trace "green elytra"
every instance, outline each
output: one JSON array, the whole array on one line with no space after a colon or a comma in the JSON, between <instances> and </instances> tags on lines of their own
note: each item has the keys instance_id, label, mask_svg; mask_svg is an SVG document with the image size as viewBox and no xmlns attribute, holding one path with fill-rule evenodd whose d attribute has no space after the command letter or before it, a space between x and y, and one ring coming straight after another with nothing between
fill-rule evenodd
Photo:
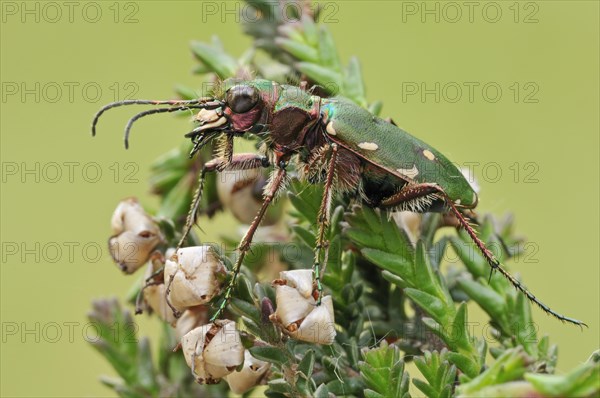
<instances>
[{"instance_id":1,"label":"green elytra","mask_svg":"<svg viewBox=\"0 0 600 398\"><path fill-rule=\"evenodd\" d=\"M342 98L322 99L321 108L327 119L329 133L335 134L332 138L360 155L374 164L386 169L389 173L400 174L410 178L418 183L434 183L440 186L454 202L467 208L475 207L477 203L477 195L465 177L458 168L439 151L391 123L374 115L346 99Z\"/></svg>"}]
</instances>

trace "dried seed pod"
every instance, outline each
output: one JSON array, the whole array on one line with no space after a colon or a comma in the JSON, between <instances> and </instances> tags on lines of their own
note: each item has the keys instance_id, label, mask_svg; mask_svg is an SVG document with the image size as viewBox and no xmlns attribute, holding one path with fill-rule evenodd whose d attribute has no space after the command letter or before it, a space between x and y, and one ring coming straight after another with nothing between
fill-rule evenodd
<instances>
[{"instance_id":1,"label":"dried seed pod","mask_svg":"<svg viewBox=\"0 0 600 398\"><path fill-rule=\"evenodd\" d=\"M177 340L181 340L183 336L192 330L206 323L208 319L207 307L203 306L195 306L197 307L192 307L184 311L181 317L176 321L175 328L175 335Z\"/></svg>"},{"instance_id":2,"label":"dried seed pod","mask_svg":"<svg viewBox=\"0 0 600 398\"><path fill-rule=\"evenodd\" d=\"M304 341L322 344L331 344L335 337L333 303L330 295L322 298L321 305L317 306L313 295L311 270L295 270L280 272L281 279L273 281L276 288L276 299L277 309L270 317L271 321L280 325L285 332L293 338Z\"/></svg>"},{"instance_id":3,"label":"dried seed pod","mask_svg":"<svg viewBox=\"0 0 600 398\"><path fill-rule=\"evenodd\" d=\"M147 304L161 319L170 324L174 326L176 319L171 309L168 305L166 301L166 284L159 284L157 285L150 285L145 287L143 293L144 299Z\"/></svg>"},{"instance_id":4,"label":"dried seed pod","mask_svg":"<svg viewBox=\"0 0 600 398\"><path fill-rule=\"evenodd\" d=\"M244 365L241 371L232 373L224 377L233 393L237 394L242 394L259 384L270 367L270 363L259 360L255 358L246 349L244 356Z\"/></svg>"},{"instance_id":5,"label":"dried seed pod","mask_svg":"<svg viewBox=\"0 0 600 398\"><path fill-rule=\"evenodd\" d=\"M241 170L225 170L218 174L216 185L218 197L223 207L230 211L235 218L242 223L249 225L254 219L263 202L263 190L266 184L267 180L261 168L252 168ZM262 225L267 226L275 224L280 218L282 213L283 207L276 202L267 212L263 220Z\"/></svg>"},{"instance_id":6,"label":"dried seed pod","mask_svg":"<svg viewBox=\"0 0 600 398\"><path fill-rule=\"evenodd\" d=\"M187 363L199 383L213 384L218 383L221 378L231 373L244 362L244 349L234 321L229 320L218 320L213 323L204 325L194 329L185 335L181 340L182 349Z\"/></svg>"},{"instance_id":7,"label":"dried seed pod","mask_svg":"<svg viewBox=\"0 0 600 398\"><path fill-rule=\"evenodd\" d=\"M162 239L161 233L158 226L154 221L143 209L135 198L129 198L120 202L113 214L111 221L112 230L114 235L109 239L109 251L113 259L125 273L130 274L134 272L147 262L150 256Z\"/></svg>"},{"instance_id":8,"label":"dried seed pod","mask_svg":"<svg viewBox=\"0 0 600 398\"><path fill-rule=\"evenodd\" d=\"M307 298L300 294L297 289L286 285L276 285L276 303L277 307L274 315L278 321L285 329L289 330L295 328L295 324L303 319L315 308L316 303L313 297Z\"/></svg>"},{"instance_id":9,"label":"dried seed pod","mask_svg":"<svg viewBox=\"0 0 600 398\"><path fill-rule=\"evenodd\" d=\"M323 296L321 305L316 307L300 322L297 330L289 332L289 335L295 339L308 342L328 345L334 342L336 334L333 308L333 304L331 296Z\"/></svg>"},{"instance_id":10,"label":"dried seed pod","mask_svg":"<svg viewBox=\"0 0 600 398\"><path fill-rule=\"evenodd\" d=\"M260 169L254 168L255 169L239 170L234 171L226 170L220 173L217 179L217 193L222 204L226 208L232 213L237 220L244 224L250 224L261 206L262 202L260 193L263 191L255 188L255 184L260 184L259 178L262 174Z\"/></svg>"},{"instance_id":11,"label":"dried seed pod","mask_svg":"<svg viewBox=\"0 0 600 398\"><path fill-rule=\"evenodd\" d=\"M197 246L178 249L176 254L166 261L165 265L164 276L165 283L170 287L169 300L173 306L179 309L183 309L207 303L219 292L223 280L222 276L226 274L226 268L214 252L209 246Z\"/></svg>"},{"instance_id":12,"label":"dried seed pod","mask_svg":"<svg viewBox=\"0 0 600 398\"><path fill-rule=\"evenodd\" d=\"M132 231L136 233L146 230L150 230L158 234L160 232L155 222L145 211L136 198L132 197L123 200L118 204L113 214L111 221L111 225L114 235L117 235L125 231Z\"/></svg>"},{"instance_id":13,"label":"dried seed pod","mask_svg":"<svg viewBox=\"0 0 600 398\"><path fill-rule=\"evenodd\" d=\"M287 285L296 289L303 297L307 298L311 297L313 293L312 269L302 269L298 270L284 271L280 272L280 278L285 281Z\"/></svg>"},{"instance_id":14,"label":"dried seed pod","mask_svg":"<svg viewBox=\"0 0 600 398\"><path fill-rule=\"evenodd\" d=\"M158 234L145 229L140 233L136 233L132 231L125 231L120 234L109 239L109 251L113 259L124 273L129 274L133 273L147 262L150 256L161 240Z\"/></svg>"}]
</instances>

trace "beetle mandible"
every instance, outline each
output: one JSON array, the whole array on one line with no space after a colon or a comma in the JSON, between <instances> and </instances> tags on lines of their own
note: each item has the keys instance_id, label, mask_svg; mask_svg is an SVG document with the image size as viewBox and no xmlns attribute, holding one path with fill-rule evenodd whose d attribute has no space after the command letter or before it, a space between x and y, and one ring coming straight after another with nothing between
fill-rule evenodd
<instances>
[{"instance_id":1,"label":"beetle mandible","mask_svg":"<svg viewBox=\"0 0 600 398\"><path fill-rule=\"evenodd\" d=\"M325 233L329 220L331 203L334 193L355 195L367 206L388 210L407 210L417 212L449 212L455 216L491 267L490 276L496 270L530 300L547 313L563 321L586 326L583 322L557 313L538 299L522 284L505 269L477 235L475 230L469 223L465 212L476 207L478 196L459 169L440 152L391 123L372 114L365 109L342 97L323 98L315 95L303 85L299 87L260 79L251 80L229 79L221 83L211 96L192 100L149 101L145 100L127 100L109 104L99 110L92 123L92 134L95 135L98 119L107 109L127 105L148 105L165 106L141 112L130 119L125 129L125 147L128 147L129 135L133 122L147 115L200 109L194 119L199 125L185 136L194 143L190 157L213 139L219 139L220 154L203 166L199 182L178 247L183 244L196 219L206 173L264 167L274 167L264 191L264 202L238 246L239 253L222 301L212 319L217 319L222 313L229 300L245 255L250 248L254 234L271 202L284 190L288 180L287 167L290 162L294 163L300 179L312 183L324 183L324 191L319 213L317 238L312 269L318 305L322 296L320 257L326 244ZM233 154L234 138L245 134L255 134L263 140L260 154Z\"/></svg>"}]
</instances>

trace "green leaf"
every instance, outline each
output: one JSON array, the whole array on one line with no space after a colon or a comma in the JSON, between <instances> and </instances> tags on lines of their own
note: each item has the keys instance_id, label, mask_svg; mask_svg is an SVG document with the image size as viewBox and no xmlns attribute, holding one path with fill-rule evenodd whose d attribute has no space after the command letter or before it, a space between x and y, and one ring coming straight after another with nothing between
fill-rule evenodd
<instances>
[{"instance_id":1,"label":"green leaf","mask_svg":"<svg viewBox=\"0 0 600 398\"><path fill-rule=\"evenodd\" d=\"M289 382L285 380L280 378L281 379L276 379L269 381L268 386L269 384L269 389L275 392L281 393L286 395L292 393L293 389Z\"/></svg>"},{"instance_id":2,"label":"green leaf","mask_svg":"<svg viewBox=\"0 0 600 398\"><path fill-rule=\"evenodd\" d=\"M150 341L146 338L142 338L139 343L139 346L137 362L138 365L137 370L137 376L138 384L146 390L155 393L159 391L159 386L156 378L156 374L152 360L152 357L150 349Z\"/></svg>"},{"instance_id":3,"label":"green leaf","mask_svg":"<svg viewBox=\"0 0 600 398\"><path fill-rule=\"evenodd\" d=\"M249 349L250 353L256 358L264 361L276 364L280 366L287 364L289 362L289 358L285 355L282 349L270 346L257 346Z\"/></svg>"},{"instance_id":4,"label":"green leaf","mask_svg":"<svg viewBox=\"0 0 600 398\"><path fill-rule=\"evenodd\" d=\"M299 377L296 382L296 386L303 394L308 395L313 395L314 389L315 387L314 382L311 378L313 371L314 364L315 360L315 355L314 350L309 350L304 353L304 357L298 365L297 370L298 370L297 374Z\"/></svg>"},{"instance_id":5,"label":"green leaf","mask_svg":"<svg viewBox=\"0 0 600 398\"><path fill-rule=\"evenodd\" d=\"M395 397L401 397L408 393L408 389L409 379L408 374L404 372L404 363L401 358L400 351L397 346L388 346L384 341L379 348L372 349L364 353L364 362L359 362L359 367L363 380L370 390L365 390L365 395L372 396Z\"/></svg>"},{"instance_id":6,"label":"green leaf","mask_svg":"<svg viewBox=\"0 0 600 398\"><path fill-rule=\"evenodd\" d=\"M321 384L316 390L314 394L314 397L317 398L329 398L329 390L326 384Z\"/></svg>"},{"instance_id":7,"label":"green leaf","mask_svg":"<svg viewBox=\"0 0 600 398\"><path fill-rule=\"evenodd\" d=\"M483 285L470 279L462 277L457 280L458 284L462 290L484 310L490 317L501 325L505 325L507 321L506 309L506 303L503 297L502 297L488 286Z\"/></svg>"},{"instance_id":8,"label":"green leaf","mask_svg":"<svg viewBox=\"0 0 600 398\"><path fill-rule=\"evenodd\" d=\"M298 71L304 74L311 80L315 82L324 88L331 94L336 95L342 85L342 78L341 74L333 71L316 63L308 62L299 62L294 65Z\"/></svg>"},{"instance_id":9,"label":"green leaf","mask_svg":"<svg viewBox=\"0 0 600 398\"><path fill-rule=\"evenodd\" d=\"M379 116L383 107L383 105L382 101L375 101L377 102L373 102L368 108L369 112L377 116Z\"/></svg>"},{"instance_id":10,"label":"green leaf","mask_svg":"<svg viewBox=\"0 0 600 398\"><path fill-rule=\"evenodd\" d=\"M332 36L326 26L322 25L319 28L319 40L318 40L320 64L333 70L337 71L341 70L341 67L334 41Z\"/></svg>"},{"instance_id":11,"label":"green leaf","mask_svg":"<svg viewBox=\"0 0 600 398\"><path fill-rule=\"evenodd\" d=\"M517 347L503 352L499 358L485 371L475 377L467 383L463 383L458 389L459 393L469 396L475 396L486 387L496 384L500 384L512 381L518 380L522 377L526 370L526 366L530 363L531 359L527 356L521 347ZM450 360L456 364L459 369L463 370L459 364L450 356Z\"/></svg>"},{"instance_id":12,"label":"green leaf","mask_svg":"<svg viewBox=\"0 0 600 398\"><path fill-rule=\"evenodd\" d=\"M402 278L391 272L383 270L382 275L385 279L401 288L405 288L409 286L408 285Z\"/></svg>"},{"instance_id":13,"label":"green leaf","mask_svg":"<svg viewBox=\"0 0 600 398\"><path fill-rule=\"evenodd\" d=\"M578 366L574 369L564 375L555 375L526 373L524 378L531 383L537 391L549 397L587 397L598 396L600 393L600 362L589 361Z\"/></svg>"},{"instance_id":14,"label":"green leaf","mask_svg":"<svg viewBox=\"0 0 600 398\"><path fill-rule=\"evenodd\" d=\"M361 254L371 262L377 265L383 269L400 276L412 274L412 262L405 258L394 254L376 249L365 248L361 250ZM354 234L352 237L357 238Z\"/></svg>"},{"instance_id":15,"label":"green leaf","mask_svg":"<svg viewBox=\"0 0 600 398\"><path fill-rule=\"evenodd\" d=\"M316 239L316 238L315 234L314 234L303 227L298 225L295 225L291 227L291 228L295 235L307 246L312 249L315 243Z\"/></svg>"},{"instance_id":16,"label":"green leaf","mask_svg":"<svg viewBox=\"0 0 600 398\"><path fill-rule=\"evenodd\" d=\"M235 76L238 65L235 59L224 52L223 50L213 43L212 46L201 42L193 41L191 44L191 48L194 55L212 71L218 75L220 79L226 79Z\"/></svg>"},{"instance_id":17,"label":"green leaf","mask_svg":"<svg viewBox=\"0 0 600 398\"><path fill-rule=\"evenodd\" d=\"M232 310L239 314L247 317L258 323L260 322L260 310L253 304L243 300L233 297L230 303Z\"/></svg>"},{"instance_id":18,"label":"green leaf","mask_svg":"<svg viewBox=\"0 0 600 398\"><path fill-rule=\"evenodd\" d=\"M447 356L449 361L455 365L459 369L468 377L472 379L478 376L480 370L480 366L471 358L465 355L454 352L449 352Z\"/></svg>"},{"instance_id":19,"label":"green leaf","mask_svg":"<svg viewBox=\"0 0 600 398\"><path fill-rule=\"evenodd\" d=\"M314 350L309 350L304 353L304 357L298 366L298 371L307 378L311 377L313 371L315 360L315 354Z\"/></svg>"},{"instance_id":20,"label":"green leaf","mask_svg":"<svg viewBox=\"0 0 600 398\"><path fill-rule=\"evenodd\" d=\"M286 51L299 60L304 61L310 62L317 63L319 59L319 55L316 49L306 44L296 41L284 38L277 38L275 42L282 49Z\"/></svg>"},{"instance_id":21,"label":"green leaf","mask_svg":"<svg viewBox=\"0 0 600 398\"><path fill-rule=\"evenodd\" d=\"M155 395L159 389L156 373L153 363L148 339L142 339L138 342L135 325L132 320L129 312L123 311L117 300L99 300L94 302L92 312L88 314L88 318L99 330L99 338L90 342L109 362L122 379L122 382L111 379L104 379L104 383L113 387L119 395L124 396Z\"/></svg>"},{"instance_id":22,"label":"green leaf","mask_svg":"<svg viewBox=\"0 0 600 398\"><path fill-rule=\"evenodd\" d=\"M472 352L472 347L470 343L469 338L467 320L467 308L464 302L460 304L453 322L452 321L451 327L450 338L452 339L454 346L463 351L464 352Z\"/></svg>"},{"instance_id":23,"label":"green leaf","mask_svg":"<svg viewBox=\"0 0 600 398\"><path fill-rule=\"evenodd\" d=\"M440 299L425 292L412 288L408 288L404 290L407 296L413 300L414 302L439 323L443 323L448 317L448 308Z\"/></svg>"},{"instance_id":24,"label":"green leaf","mask_svg":"<svg viewBox=\"0 0 600 398\"><path fill-rule=\"evenodd\" d=\"M365 89L362 77L362 74L359 61L356 57L351 57L346 73L346 77L343 94L348 97L352 99L359 104L364 107L366 106L366 102Z\"/></svg>"},{"instance_id":25,"label":"green leaf","mask_svg":"<svg viewBox=\"0 0 600 398\"><path fill-rule=\"evenodd\" d=\"M413 384L428 397L433 398L441 397L448 398L451 396L456 376L456 367L450 364L447 358L448 351L445 349L440 352L432 352L426 351L422 357L415 357L415 364L421 373L426 378L427 383L417 379L413 379Z\"/></svg>"},{"instance_id":26,"label":"green leaf","mask_svg":"<svg viewBox=\"0 0 600 398\"><path fill-rule=\"evenodd\" d=\"M460 239L456 237L450 237L450 244L455 251L462 262L467 268L476 278L480 278L486 276L487 267L483 258L476 250L474 246L472 245L470 240L465 240L471 238Z\"/></svg>"}]
</instances>

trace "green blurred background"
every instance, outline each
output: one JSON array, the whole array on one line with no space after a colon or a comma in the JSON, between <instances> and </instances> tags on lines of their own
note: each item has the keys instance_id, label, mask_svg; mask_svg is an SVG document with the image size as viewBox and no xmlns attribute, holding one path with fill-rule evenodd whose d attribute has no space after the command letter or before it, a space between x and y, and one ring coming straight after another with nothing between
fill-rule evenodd
<instances>
[{"instance_id":1,"label":"green blurred background","mask_svg":"<svg viewBox=\"0 0 600 398\"><path fill-rule=\"evenodd\" d=\"M2 6L1 49L2 245L1 290L2 340L0 394L6 396L109 396L113 393L98 382L99 374L114 375L105 361L84 341L85 334L93 338L95 329L87 327L85 315L93 298L108 296L124 297L134 278L122 276L109 259L105 247L111 214L120 198L136 195L151 209L157 201L147 195L148 166L154 158L181 143L190 126L185 118L155 117L141 121L133 131L131 150L122 149L122 127L133 111L115 111L101 121L99 137L92 139L89 132L90 119L99 106L135 92L135 98L171 99L176 82L199 88L202 82L190 72L195 63L189 52L190 39L207 41L216 33L230 52L238 57L250 43L237 24L236 9L243 9L242 3L182 1L88 2L56 3L3 1ZM399 125L438 148L459 164L473 163L481 188L480 212L515 213L518 230L532 242L525 257L510 266L540 298L556 310L589 323L589 330L565 325L534 309L540 335L548 334L559 347L558 371L566 371L584 360L599 344L599 160L598 1L474 2L471 10L461 2L348 1L324 2L326 22L333 33L344 63L354 54L361 60L370 100L384 100L383 116L391 116ZM218 224L230 229L206 229L208 240L233 229L231 218L222 215ZM142 317L136 318L142 334L156 334L157 324ZM486 318L474 308L470 314L477 333L482 333ZM424 87L432 92L421 97Z\"/></svg>"}]
</instances>

